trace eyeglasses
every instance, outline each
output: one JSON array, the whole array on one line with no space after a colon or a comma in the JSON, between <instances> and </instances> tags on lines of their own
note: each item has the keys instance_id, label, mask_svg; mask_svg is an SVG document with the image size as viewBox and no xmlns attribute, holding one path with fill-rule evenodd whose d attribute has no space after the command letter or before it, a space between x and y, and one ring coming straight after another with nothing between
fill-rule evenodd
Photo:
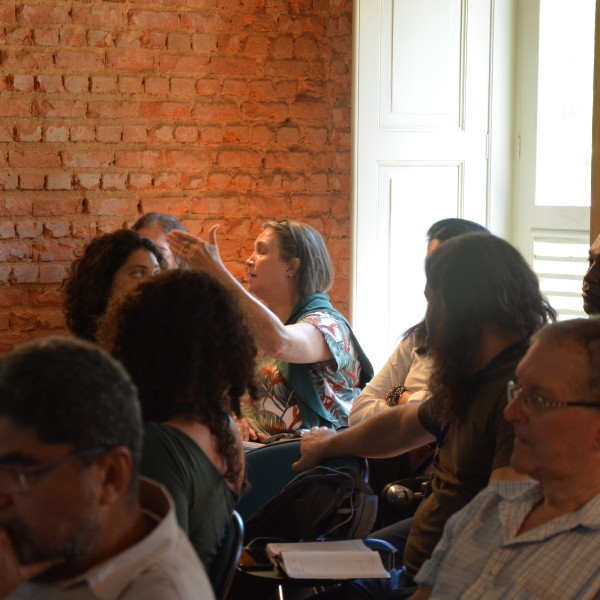
<instances>
[{"instance_id":1,"label":"eyeglasses","mask_svg":"<svg viewBox=\"0 0 600 600\"><path fill-rule=\"evenodd\" d=\"M513 381L508 381L507 386L507 399L509 404L515 401L517 397L521 396L521 402L524 407L538 409L578 407L600 408L600 402L584 402L580 401L570 402L555 402L549 401L537 394L524 394L523 389L519 384Z\"/></svg>"},{"instance_id":2,"label":"eyeglasses","mask_svg":"<svg viewBox=\"0 0 600 600\"><path fill-rule=\"evenodd\" d=\"M31 487L37 479L55 468L72 460L79 460L93 457L109 450L110 448L106 446L99 446L76 451L54 460L29 466L14 464L0 464L0 491L11 493L25 493L31 491Z\"/></svg>"}]
</instances>

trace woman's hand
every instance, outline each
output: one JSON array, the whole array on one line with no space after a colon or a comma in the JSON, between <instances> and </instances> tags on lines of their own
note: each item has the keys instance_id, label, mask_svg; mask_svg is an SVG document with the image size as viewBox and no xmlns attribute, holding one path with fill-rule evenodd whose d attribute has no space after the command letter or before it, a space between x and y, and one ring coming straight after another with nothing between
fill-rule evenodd
<instances>
[{"instance_id":1,"label":"woman's hand","mask_svg":"<svg viewBox=\"0 0 600 600\"><path fill-rule=\"evenodd\" d=\"M243 441L255 441L259 439L255 431L249 424L248 420L243 416L239 418L233 415L233 419L236 425L241 436Z\"/></svg>"},{"instance_id":2,"label":"woman's hand","mask_svg":"<svg viewBox=\"0 0 600 600\"><path fill-rule=\"evenodd\" d=\"M63 559L53 559L25 565L20 562L12 543L7 533L4 529L0 528L0 598L8 597L10 594L24 583L36 577L52 567L63 562Z\"/></svg>"},{"instance_id":3,"label":"woman's hand","mask_svg":"<svg viewBox=\"0 0 600 600\"><path fill-rule=\"evenodd\" d=\"M190 234L182 231L174 230L168 234L167 239L169 246L174 254L184 260L194 269L205 271L216 276L226 270L220 256L217 243L217 230L219 226L218 224L211 227L208 236L209 241L205 241Z\"/></svg>"}]
</instances>

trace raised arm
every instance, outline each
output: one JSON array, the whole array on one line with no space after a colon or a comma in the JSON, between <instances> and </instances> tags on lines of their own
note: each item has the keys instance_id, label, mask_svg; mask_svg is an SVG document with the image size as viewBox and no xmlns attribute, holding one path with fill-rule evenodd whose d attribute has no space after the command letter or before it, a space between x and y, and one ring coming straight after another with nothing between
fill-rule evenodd
<instances>
[{"instance_id":1,"label":"raised arm","mask_svg":"<svg viewBox=\"0 0 600 600\"><path fill-rule=\"evenodd\" d=\"M220 256L217 243L217 230L219 226L215 225L209 230L209 241L205 241L184 232L175 230L169 233L168 242L174 254L182 258L193 268L207 272L224 284L236 297L259 347L265 354L279 360L291 363L309 363L320 362L331 358L331 353L323 336L317 328L307 323L284 325L278 316L248 292L225 267Z\"/></svg>"},{"instance_id":2,"label":"raised arm","mask_svg":"<svg viewBox=\"0 0 600 600\"><path fill-rule=\"evenodd\" d=\"M395 456L434 441L435 437L422 426L418 414L419 404L409 404L393 410L378 414L357 426L336 432L326 428L314 428L303 436L301 442L301 459L292 465L297 472L319 465L325 458L347 456L357 456L381 458Z\"/></svg>"}]
</instances>

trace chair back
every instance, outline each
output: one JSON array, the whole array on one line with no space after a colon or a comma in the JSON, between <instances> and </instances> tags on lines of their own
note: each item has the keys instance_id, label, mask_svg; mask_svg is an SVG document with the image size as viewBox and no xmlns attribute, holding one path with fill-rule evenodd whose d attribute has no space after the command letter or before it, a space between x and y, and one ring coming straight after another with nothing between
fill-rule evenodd
<instances>
[{"instance_id":1,"label":"chair back","mask_svg":"<svg viewBox=\"0 0 600 600\"><path fill-rule=\"evenodd\" d=\"M247 477L251 486L250 492L240 500L236 508L245 521L285 487L297 474L292 469L292 463L300 459L300 439L295 439L278 442L252 450L246 454L246 461ZM367 483L368 477L368 464L366 459L358 457L328 458L323 464L331 468L348 467L357 474Z\"/></svg>"},{"instance_id":2,"label":"chair back","mask_svg":"<svg viewBox=\"0 0 600 600\"><path fill-rule=\"evenodd\" d=\"M238 512L234 509L231 521L226 531L223 540L216 556L213 562L209 577L217 600L225 600L232 582L238 564L240 560L243 545L244 533L244 526L242 518Z\"/></svg>"}]
</instances>

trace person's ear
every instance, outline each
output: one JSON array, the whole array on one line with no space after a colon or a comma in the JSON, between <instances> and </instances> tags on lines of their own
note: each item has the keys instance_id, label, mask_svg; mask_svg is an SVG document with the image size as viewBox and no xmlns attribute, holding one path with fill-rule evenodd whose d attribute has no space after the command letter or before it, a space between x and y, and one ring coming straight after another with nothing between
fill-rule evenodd
<instances>
[{"instance_id":1,"label":"person's ear","mask_svg":"<svg viewBox=\"0 0 600 600\"><path fill-rule=\"evenodd\" d=\"M101 487L100 498L101 503L106 504L110 504L124 495L129 490L133 467L133 460L130 450L124 446L117 446L99 457L96 461L96 466L99 470L100 474L100 483Z\"/></svg>"},{"instance_id":2,"label":"person's ear","mask_svg":"<svg viewBox=\"0 0 600 600\"><path fill-rule=\"evenodd\" d=\"M294 257L289 261L288 265L287 278L291 278L295 276L299 270L300 266L300 260L298 257Z\"/></svg>"}]
</instances>

